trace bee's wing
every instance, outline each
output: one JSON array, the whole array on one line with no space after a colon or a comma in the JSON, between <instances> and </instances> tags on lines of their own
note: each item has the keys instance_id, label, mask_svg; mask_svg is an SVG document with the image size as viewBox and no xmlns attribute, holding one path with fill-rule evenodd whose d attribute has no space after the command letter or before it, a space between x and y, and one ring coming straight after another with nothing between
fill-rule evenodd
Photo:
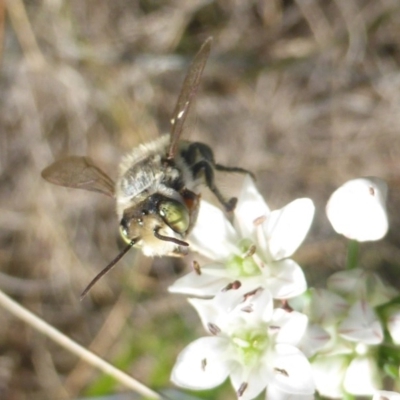
<instances>
[{"instance_id":1,"label":"bee's wing","mask_svg":"<svg viewBox=\"0 0 400 400\"><path fill-rule=\"evenodd\" d=\"M168 159L173 159L176 152L177 146L183 127L187 115L193 98L197 91L200 82L201 76L210 53L212 37L209 37L203 44L198 52L189 68L186 76L172 116L171 123L172 125L170 134L171 138L169 149L167 156Z\"/></svg>"},{"instance_id":2,"label":"bee's wing","mask_svg":"<svg viewBox=\"0 0 400 400\"><path fill-rule=\"evenodd\" d=\"M70 156L55 162L43 170L41 174L43 178L52 183L58 185L73 188L83 189L96 192L102 193L112 197L114 196L114 183L110 177L95 165L90 158L79 156Z\"/></svg>"}]
</instances>

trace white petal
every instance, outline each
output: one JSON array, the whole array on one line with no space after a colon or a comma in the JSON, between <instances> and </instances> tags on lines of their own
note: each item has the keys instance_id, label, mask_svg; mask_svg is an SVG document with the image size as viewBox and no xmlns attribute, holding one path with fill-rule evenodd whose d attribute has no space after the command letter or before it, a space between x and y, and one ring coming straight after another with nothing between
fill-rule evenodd
<instances>
[{"instance_id":1,"label":"white petal","mask_svg":"<svg viewBox=\"0 0 400 400\"><path fill-rule=\"evenodd\" d=\"M282 344L277 344L275 347L276 354L273 360L273 366L274 372L272 384L284 392L303 395L309 395L314 393L315 389L311 367L307 359L302 352L293 346Z\"/></svg>"},{"instance_id":2,"label":"white petal","mask_svg":"<svg viewBox=\"0 0 400 400\"><path fill-rule=\"evenodd\" d=\"M344 317L349 308L349 305L343 298L336 294L325 289L315 289L313 288L309 290L311 295L310 314L310 319L324 326L332 325L337 322Z\"/></svg>"},{"instance_id":3,"label":"white petal","mask_svg":"<svg viewBox=\"0 0 400 400\"><path fill-rule=\"evenodd\" d=\"M334 192L330 198L326 207L327 216L336 232L345 236L345 237L359 241L372 241L381 239L387 233L388 227L388 220L386 210L386 204L387 186L385 182L378 178L371 177L352 180L347 182Z\"/></svg>"},{"instance_id":4,"label":"white petal","mask_svg":"<svg viewBox=\"0 0 400 400\"><path fill-rule=\"evenodd\" d=\"M316 388L320 395L330 398L343 398L342 384L348 364L347 357L345 356L333 356L329 357L319 356L312 363L312 367L314 379L316 386Z\"/></svg>"},{"instance_id":5,"label":"white petal","mask_svg":"<svg viewBox=\"0 0 400 400\"><path fill-rule=\"evenodd\" d=\"M231 315L230 319L241 318L247 325L257 324L262 321L267 322L271 319L273 310L273 300L271 294L268 290L261 288L257 288L257 285L250 286L245 283L239 289L220 292L213 299L218 308Z\"/></svg>"},{"instance_id":6,"label":"white petal","mask_svg":"<svg viewBox=\"0 0 400 400\"><path fill-rule=\"evenodd\" d=\"M355 395L371 395L380 387L379 371L373 359L366 357L358 357L352 360L346 372L344 382L344 389L349 393Z\"/></svg>"},{"instance_id":7,"label":"white petal","mask_svg":"<svg viewBox=\"0 0 400 400\"><path fill-rule=\"evenodd\" d=\"M383 283L380 277L376 273L359 268L349 270L336 272L328 280L327 284L329 289L341 294L349 300L354 300L362 298L367 300L373 306L377 306L385 303L397 296L398 291L389 285Z\"/></svg>"},{"instance_id":8,"label":"white petal","mask_svg":"<svg viewBox=\"0 0 400 400\"><path fill-rule=\"evenodd\" d=\"M379 391L375 392L372 400L400 400L400 393L389 391Z\"/></svg>"},{"instance_id":9,"label":"white petal","mask_svg":"<svg viewBox=\"0 0 400 400\"><path fill-rule=\"evenodd\" d=\"M290 259L287 259L269 263L266 267L265 275L266 277L264 285L270 290L275 299L288 299L300 295L307 289L307 285L303 271L299 265L294 261ZM269 273L269 276L266 274Z\"/></svg>"},{"instance_id":10,"label":"white petal","mask_svg":"<svg viewBox=\"0 0 400 400\"><path fill-rule=\"evenodd\" d=\"M244 180L240 196L239 196L237 205L234 212L235 214L235 226L244 238L245 237L252 238L254 233L254 221L260 217L267 216L270 212L268 207L263 198L258 191L251 177L246 176Z\"/></svg>"},{"instance_id":11,"label":"white petal","mask_svg":"<svg viewBox=\"0 0 400 400\"><path fill-rule=\"evenodd\" d=\"M314 324L308 324L307 329L298 347L305 355L309 358L317 353L321 349L330 341L331 337L329 333L318 325Z\"/></svg>"},{"instance_id":12,"label":"white petal","mask_svg":"<svg viewBox=\"0 0 400 400\"><path fill-rule=\"evenodd\" d=\"M275 260L279 260L291 256L297 249L303 241L310 228L313 219L315 208L311 199L306 198L302 198L293 201L280 210L271 212L263 225L264 232L269 246L270 256Z\"/></svg>"},{"instance_id":13,"label":"white petal","mask_svg":"<svg viewBox=\"0 0 400 400\"><path fill-rule=\"evenodd\" d=\"M394 343L398 345L400 345L400 309L394 309L390 311L390 312L387 324L388 329Z\"/></svg>"},{"instance_id":14,"label":"white petal","mask_svg":"<svg viewBox=\"0 0 400 400\"><path fill-rule=\"evenodd\" d=\"M383 330L380 322L373 309L364 301L359 301L350 308L347 318L339 325L338 331L340 335L348 340L370 345L380 344L383 340Z\"/></svg>"},{"instance_id":15,"label":"white petal","mask_svg":"<svg viewBox=\"0 0 400 400\"><path fill-rule=\"evenodd\" d=\"M213 296L219 291L227 285L230 281L228 277L221 276L217 276L206 273L206 270L204 269L200 275L193 271L186 275L178 279L168 288L169 292L174 293L178 293L196 296L201 297L208 297ZM219 267L222 272L224 267Z\"/></svg>"},{"instance_id":16,"label":"white petal","mask_svg":"<svg viewBox=\"0 0 400 400\"><path fill-rule=\"evenodd\" d=\"M217 337L205 337L196 340L187 346L179 355L176 363L172 371L171 378L172 382L179 386L195 390L200 390L212 388L224 382L230 372L230 367L225 358L226 349L228 344L226 339Z\"/></svg>"},{"instance_id":17,"label":"white petal","mask_svg":"<svg viewBox=\"0 0 400 400\"><path fill-rule=\"evenodd\" d=\"M188 299L189 303L195 308L198 313L204 327L207 332L214 335L225 329L227 322L227 315L224 311L219 309L216 305L215 301L212 299L204 300L206 299L196 299Z\"/></svg>"},{"instance_id":18,"label":"white petal","mask_svg":"<svg viewBox=\"0 0 400 400\"><path fill-rule=\"evenodd\" d=\"M279 327L276 337L276 343L296 345L300 342L304 335L306 331L308 323L308 317L304 314L295 311L289 312L279 308L274 310L273 317L271 323L271 325Z\"/></svg>"},{"instance_id":19,"label":"white petal","mask_svg":"<svg viewBox=\"0 0 400 400\"><path fill-rule=\"evenodd\" d=\"M237 393L244 388L242 395L237 397L241 400L249 400L253 399L264 390L270 380L268 371L263 364L259 366L250 370L238 364L233 370L230 377L232 385Z\"/></svg>"},{"instance_id":20,"label":"white petal","mask_svg":"<svg viewBox=\"0 0 400 400\"><path fill-rule=\"evenodd\" d=\"M284 392L280 390L275 386L274 385L270 385L267 387L265 400L314 400L314 395L309 395L291 394Z\"/></svg>"},{"instance_id":21,"label":"white petal","mask_svg":"<svg viewBox=\"0 0 400 400\"><path fill-rule=\"evenodd\" d=\"M235 230L222 211L218 208L205 201L202 201L200 207L198 218L192 232L191 233L188 238L191 249L200 253L213 260L224 260L230 257L233 253L238 251L236 248L236 244L239 240Z\"/></svg>"}]
</instances>

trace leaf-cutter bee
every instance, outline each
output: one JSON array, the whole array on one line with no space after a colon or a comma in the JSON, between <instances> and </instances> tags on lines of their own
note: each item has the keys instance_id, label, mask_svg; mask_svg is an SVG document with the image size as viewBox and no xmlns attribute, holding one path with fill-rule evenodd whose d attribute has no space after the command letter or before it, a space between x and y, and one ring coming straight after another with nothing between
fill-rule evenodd
<instances>
[{"instance_id":1,"label":"leaf-cutter bee","mask_svg":"<svg viewBox=\"0 0 400 400\"><path fill-rule=\"evenodd\" d=\"M196 222L200 201L200 187L205 184L214 194L227 212L233 210L236 204L237 198L225 199L214 183L214 170L231 172L248 173L245 169L234 167L226 167L216 163L211 148L203 143L180 140L184 123L193 99L197 91L202 73L210 53L212 38L208 38L201 47L190 66L182 87L171 121L171 134L164 135L149 143L141 145L133 150L123 158L120 164L119 177L115 185L110 177L96 166L90 158L79 156L71 156L55 162L42 171L42 177L53 184L103 193L116 199L117 214L120 222L120 233L128 244L116 258L91 281L82 294L82 299L94 284L115 265L133 245L138 245L146 256L183 255L187 253L188 244L185 240Z\"/></svg>"}]
</instances>

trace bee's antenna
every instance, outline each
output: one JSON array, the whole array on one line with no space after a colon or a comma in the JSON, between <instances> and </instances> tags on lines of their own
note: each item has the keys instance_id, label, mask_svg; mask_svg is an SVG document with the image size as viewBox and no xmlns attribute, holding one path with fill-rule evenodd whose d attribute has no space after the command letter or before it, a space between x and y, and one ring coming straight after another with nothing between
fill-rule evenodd
<instances>
[{"instance_id":1,"label":"bee's antenna","mask_svg":"<svg viewBox=\"0 0 400 400\"><path fill-rule=\"evenodd\" d=\"M94 285L95 285L98 280L100 279L112 269L118 262L133 246L139 239L140 238L135 238L130 241L127 247L124 248L109 264L94 277L81 294L80 298L81 302L83 299Z\"/></svg>"},{"instance_id":2,"label":"bee's antenna","mask_svg":"<svg viewBox=\"0 0 400 400\"><path fill-rule=\"evenodd\" d=\"M190 245L186 242L173 237L166 236L159 233L160 227L158 227L154 229L154 236L159 239L164 241L168 241L176 244L180 246L184 246L186 247Z\"/></svg>"}]
</instances>

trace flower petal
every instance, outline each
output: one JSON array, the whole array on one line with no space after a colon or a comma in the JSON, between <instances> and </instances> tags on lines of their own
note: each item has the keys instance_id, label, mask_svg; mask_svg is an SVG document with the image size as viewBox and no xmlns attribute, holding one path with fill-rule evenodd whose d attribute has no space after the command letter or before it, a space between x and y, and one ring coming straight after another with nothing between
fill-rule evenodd
<instances>
[{"instance_id":1,"label":"flower petal","mask_svg":"<svg viewBox=\"0 0 400 400\"><path fill-rule=\"evenodd\" d=\"M372 395L380 386L379 372L376 363L372 358L366 357L357 357L352 360L345 373L344 386L346 392L355 395Z\"/></svg>"},{"instance_id":2,"label":"flower petal","mask_svg":"<svg viewBox=\"0 0 400 400\"><path fill-rule=\"evenodd\" d=\"M297 249L303 241L310 228L313 219L315 208L311 199L306 198L302 198L293 201L281 209L271 212L263 225L263 230L269 246L270 256L275 260L279 260L291 256Z\"/></svg>"},{"instance_id":3,"label":"flower petal","mask_svg":"<svg viewBox=\"0 0 400 400\"><path fill-rule=\"evenodd\" d=\"M400 310L397 306L395 309L390 310L387 325L390 335L392 339L395 344L400 345Z\"/></svg>"},{"instance_id":4,"label":"flower petal","mask_svg":"<svg viewBox=\"0 0 400 400\"><path fill-rule=\"evenodd\" d=\"M318 356L312 363L312 369L316 388L320 395L330 398L342 398L343 396L342 384L348 364L347 357L345 356Z\"/></svg>"},{"instance_id":5,"label":"flower petal","mask_svg":"<svg viewBox=\"0 0 400 400\"><path fill-rule=\"evenodd\" d=\"M239 364L237 364L231 373L230 379L233 386L240 400L249 400L253 399L258 396L261 392L268 385L269 381L269 375L268 371L264 365L259 366L250 370L244 367Z\"/></svg>"},{"instance_id":6,"label":"flower petal","mask_svg":"<svg viewBox=\"0 0 400 400\"><path fill-rule=\"evenodd\" d=\"M285 392L303 395L309 395L314 393L315 389L311 367L307 359L302 352L293 346L284 344L278 344L275 346L276 354L273 360L273 367L274 371L273 380L270 384Z\"/></svg>"},{"instance_id":7,"label":"flower petal","mask_svg":"<svg viewBox=\"0 0 400 400\"><path fill-rule=\"evenodd\" d=\"M201 297L212 297L229 283L229 278L222 275L218 277L218 274L208 274L207 271L202 269L202 273L200 275L194 271L191 272L178 279L168 288L169 292L191 295ZM208 265L209 270L213 269L223 271L225 270L222 265Z\"/></svg>"},{"instance_id":8,"label":"flower petal","mask_svg":"<svg viewBox=\"0 0 400 400\"><path fill-rule=\"evenodd\" d=\"M268 290L258 287L255 285L251 286L244 284L241 287L235 290L221 291L213 299L217 307L227 313L231 314L230 318L234 319L239 317L245 321L247 325L251 325L253 322L258 323L261 321L268 322L272 318L273 302L271 294Z\"/></svg>"},{"instance_id":9,"label":"flower petal","mask_svg":"<svg viewBox=\"0 0 400 400\"><path fill-rule=\"evenodd\" d=\"M228 343L226 339L217 337L205 337L196 340L187 346L179 355L175 365L172 371L171 378L172 382L179 386L195 390L200 390L212 388L224 382L230 372L230 367L224 356Z\"/></svg>"},{"instance_id":10,"label":"flower petal","mask_svg":"<svg viewBox=\"0 0 400 400\"><path fill-rule=\"evenodd\" d=\"M235 228L241 233L242 237L252 238L254 234L254 221L260 217L267 216L270 212L269 208L255 186L254 182L250 176L246 176L244 180L240 196L234 212L235 216Z\"/></svg>"},{"instance_id":11,"label":"flower petal","mask_svg":"<svg viewBox=\"0 0 400 400\"><path fill-rule=\"evenodd\" d=\"M400 400L400 393L389 391L379 391L375 392L372 400Z\"/></svg>"},{"instance_id":12,"label":"flower petal","mask_svg":"<svg viewBox=\"0 0 400 400\"><path fill-rule=\"evenodd\" d=\"M359 241L373 241L381 239L386 235L388 228L388 220L386 210L387 185L383 180L373 177L355 179L347 182L336 190L332 195L327 203L326 210L327 216L336 232L345 236L345 237Z\"/></svg>"},{"instance_id":13,"label":"flower petal","mask_svg":"<svg viewBox=\"0 0 400 400\"><path fill-rule=\"evenodd\" d=\"M270 263L265 268L267 269L262 273L266 276L264 286L270 290L275 299L288 299L300 295L307 289L307 285L303 270L301 268L296 262L290 259L286 259Z\"/></svg>"},{"instance_id":14,"label":"flower petal","mask_svg":"<svg viewBox=\"0 0 400 400\"><path fill-rule=\"evenodd\" d=\"M298 347L308 358L312 357L314 355L327 344L328 344L331 338L330 334L325 330L318 325L314 324L308 324L307 329Z\"/></svg>"},{"instance_id":15,"label":"flower petal","mask_svg":"<svg viewBox=\"0 0 400 400\"><path fill-rule=\"evenodd\" d=\"M380 322L374 311L366 301L359 301L350 308L347 318L343 320L338 329L340 335L348 340L370 345L380 344L383 340L383 330Z\"/></svg>"},{"instance_id":16,"label":"flower petal","mask_svg":"<svg viewBox=\"0 0 400 400\"><path fill-rule=\"evenodd\" d=\"M383 283L380 277L376 273L359 268L355 268L355 269L337 272L330 276L327 283L329 289L344 296L349 300L354 300L362 298L367 299L371 306L377 306L385 303L389 301L397 295L398 291L389 285Z\"/></svg>"},{"instance_id":17,"label":"flower petal","mask_svg":"<svg viewBox=\"0 0 400 400\"><path fill-rule=\"evenodd\" d=\"M296 311L289 312L277 307L274 311L273 317L271 323L271 325L279 327L276 337L276 343L296 345L300 342L304 335L306 331L308 323L308 317L304 314L300 313Z\"/></svg>"},{"instance_id":18,"label":"flower petal","mask_svg":"<svg viewBox=\"0 0 400 400\"><path fill-rule=\"evenodd\" d=\"M270 384L267 388L265 400L314 400L314 395L312 394L308 395L292 394L287 393L280 390L275 386Z\"/></svg>"},{"instance_id":19,"label":"flower petal","mask_svg":"<svg viewBox=\"0 0 400 400\"><path fill-rule=\"evenodd\" d=\"M311 295L310 314L310 319L324 326L328 326L336 323L345 316L347 311L348 311L349 305L344 299L335 293L332 292L325 289L315 289L313 288L309 290Z\"/></svg>"},{"instance_id":20,"label":"flower petal","mask_svg":"<svg viewBox=\"0 0 400 400\"><path fill-rule=\"evenodd\" d=\"M188 238L188 241L192 250L196 251L213 260L224 260L231 256L233 253L237 253L236 244L239 240L235 230L222 211L218 208L205 201L201 201L199 213L196 223L191 233Z\"/></svg>"}]
</instances>

